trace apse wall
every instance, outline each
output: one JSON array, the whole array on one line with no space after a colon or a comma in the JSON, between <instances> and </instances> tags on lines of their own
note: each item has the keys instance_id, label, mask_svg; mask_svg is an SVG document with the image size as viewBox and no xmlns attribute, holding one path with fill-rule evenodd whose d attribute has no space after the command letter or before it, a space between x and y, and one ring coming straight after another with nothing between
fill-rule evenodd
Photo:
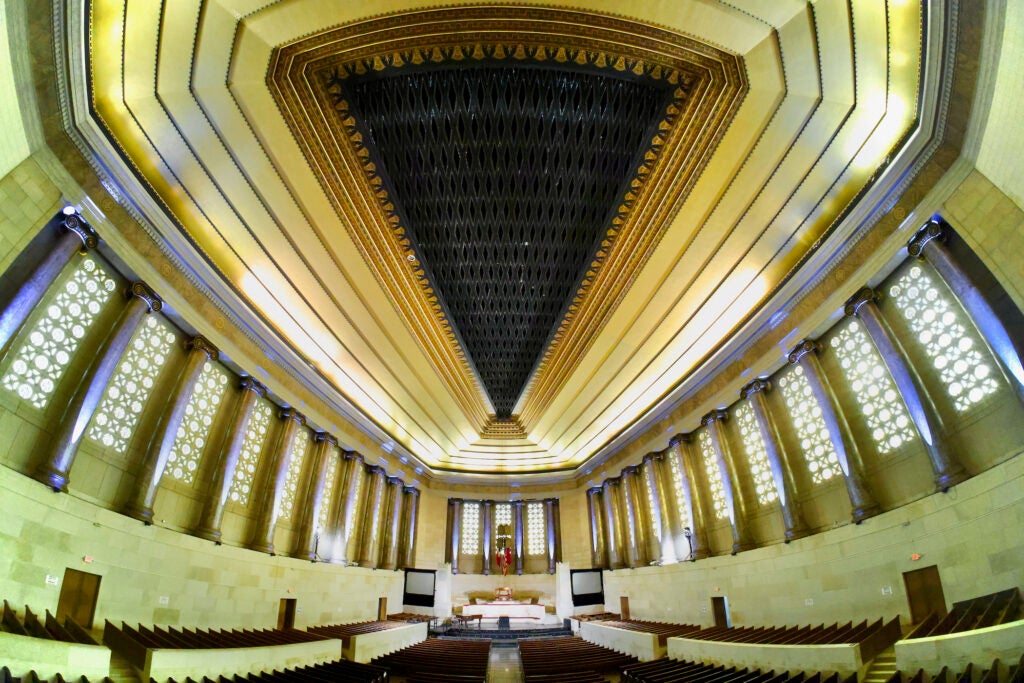
<instances>
[{"instance_id":1,"label":"apse wall","mask_svg":"<svg viewBox=\"0 0 1024 683\"><path fill-rule=\"evenodd\" d=\"M733 625L801 625L900 616L903 625L911 622L902 573L937 564L947 604L1021 585L1024 556L1024 457L1018 456L963 483L946 494L935 494L864 521L783 544L768 546L731 556L722 556L665 566L604 572L606 608L617 611L620 596L628 596L631 617L712 626L711 597L726 597Z\"/></svg>"}]
</instances>

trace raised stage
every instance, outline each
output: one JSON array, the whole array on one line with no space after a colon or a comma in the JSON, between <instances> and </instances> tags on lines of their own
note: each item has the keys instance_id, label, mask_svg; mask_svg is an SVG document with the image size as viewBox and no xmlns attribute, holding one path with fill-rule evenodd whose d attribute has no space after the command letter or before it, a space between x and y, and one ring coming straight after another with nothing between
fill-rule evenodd
<instances>
[{"instance_id":1,"label":"raised stage","mask_svg":"<svg viewBox=\"0 0 1024 683\"><path fill-rule=\"evenodd\" d=\"M511 619L532 619L543 620L545 616L545 605L540 604L522 603L511 601L500 601L495 602L471 604L463 606L462 613L463 617L480 616L484 619L496 619L501 616L507 616Z\"/></svg>"}]
</instances>

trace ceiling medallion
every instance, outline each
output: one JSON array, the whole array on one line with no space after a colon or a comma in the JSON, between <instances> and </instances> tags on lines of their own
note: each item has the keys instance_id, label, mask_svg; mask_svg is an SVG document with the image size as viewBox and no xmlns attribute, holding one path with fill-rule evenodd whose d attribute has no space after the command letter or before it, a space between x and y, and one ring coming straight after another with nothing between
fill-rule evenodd
<instances>
[{"instance_id":1,"label":"ceiling medallion","mask_svg":"<svg viewBox=\"0 0 1024 683\"><path fill-rule=\"evenodd\" d=\"M493 427L513 415L526 433L533 417L540 414L576 365L663 234L737 110L747 88L740 57L675 33L616 17L542 8L490 7L411 12L350 24L277 48L267 81L299 144L365 260L433 361L450 389L484 437L510 433ZM519 362L515 378L502 386L500 402L489 402L474 366L426 267L431 261L410 238L410 227L399 197L393 196L388 176L346 89L349 83L436 68L456 69L482 66L546 68L663 84L669 94L618 191L606 219L563 301L553 327L546 327L540 353Z\"/></svg>"}]
</instances>

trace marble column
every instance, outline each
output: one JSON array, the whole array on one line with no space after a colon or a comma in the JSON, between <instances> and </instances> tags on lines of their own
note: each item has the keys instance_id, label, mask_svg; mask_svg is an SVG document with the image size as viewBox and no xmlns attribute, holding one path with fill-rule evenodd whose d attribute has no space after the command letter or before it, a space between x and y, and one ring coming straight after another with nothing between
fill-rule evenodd
<instances>
[{"instance_id":1,"label":"marble column","mask_svg":"<svg viewBox=\"0 0 1024 683\"><path fill-rule=\"evenodd\" d=\"M459 574L459 560L461 540L462 506L462 499L449 499L449 505L451 525L451 531L449 538L451 565L452 574Z\"/></svg>"},{"instance_id":2,"label":"marble column","mask_svg":"<svg viewBox=\"0 0 1024 683\"><path fill-rule=\"evenodd\" d=\"M941 419L919 376L908 361L906 353L899 341L893 334L877 306L878 295L872 288L864 287L846 302L845 313L856 317L860 320L873 344L880 354L896 385L927 451L933 471L935 485L938 490L944 491L969 477L961 462L947 442Z\"/></svg>"},{"instance_id":3,"label":"marble column","mask_svg":"<svg viewBox=\"0 0 1024 683\"><path fill-rule=\"evenodd\" d=\"M814 340L808 339L798 344L788 355L789 362L799 364L815 398L828 432L843 475L852 509L852 520L857 523L878 514L881 510L864 473L864 466L849 425L839 406L837 398L822 369L818 357L822 347Z\"/></svg>"},{"instance_id":4,"label":"marble column","mask_svg":"<svg viewBox=\"0 0 1024 683\"><path fill-rule=\"evenodd\" d=\"M562 541L560 517L560 503L556 497L553 506L554 545L554 556L556 564L563 562L562 551Z\"/></svg>"},{"instance_id":5,"label":"marble column","mask_svg":"<svg viewBox=\"0 0 1024 683\"><path fill-rule=\"evenodd\" d=\"M932 221L920 229L908 243L907 250L910 256L923 259L933 268L946 283L962 305L992 351L1007 377L1012 388L1020 401L1024 402L1024 365L1019 351L1008 331L979 288L957 262L945 245L948 228L941 223Z\"/></svg>"},{"instance_id":6,"label":"marble column","mask_svg":"<svg viewBox=\"0 0 1024 683\"><path fill-rule=\"evenodd\" d=\"M275 555L274 537L279 519L293 447L299 429L304 427L305 417L293 408L287 407L279 410L279 418L283 423L276 446L269 459L260 509L256 521L255 533L249 547L254 550Z\"/></svg>"},{"instance_id":7,"label":"marble column","mask_svg":"<svg viewBox=\"0 0 1024 683\"><path fill-rule=\"evenodd\" d=\"M59 223L62 233L58 240L28 277L19 287L7 305L0 314L0 359L4 356L10 344L61 272L75 254L97 248L99 240L96 234L77 213L65 209L63 216Z\"/></svg>"},{"instance_id":8,"label":"marble column","mask_svg":"<svg viewBox=\"0 0 1024 683\"><path fill-rule=\"evenodd\" d=\"M661 564L670 564L677 561L672 532L672 522L667 511L670 499L668 486L664 478L664 456L657 453L650 453L643 458L641 468L644 478L645 486L650 492L647 502L647 512L652 528L651 539L648 547L649 557Z\"/></svg>"},{"instance_id":9,"label":"marble column","mask_svg":"<svg viewBox=\"0 0 1024 683\"><path fill-rule=\"evenodd\" d=\"M308 485L308 503L301 506L302 513L297 535L299 539L297 557L315 562L319 559L319 544L322 531L318 526L324 499L328 487L327 476L331 458L336 458L337 439L329 434L321 431L314 434L312 456L307 466L311 475Z\"/></svg>"},{"instance_id":10,"label":"marble column","mask_svg":"<svg viewBox=\"0 0 1024 683\"><path fill-rule=\"evenodd\" d=\"M417 534L416 529L418 518L418 509L420 492L417 488L406 486L403 491L402 528L400 538L399 562L400 568L410 568L415 567L415 550Z\"/></svg>"},{"instance_id":11,"label":"marble column","mask_svg":"<svg viewBox=\"0 0 1024 683\"><path fill-rule=\"evenodd\" d=\"M390 477L387 479L388 485L388 503L387 507L385 533L382 545L380 567L386 570L396 570L398 566L399 547L400 543L402 509L404 481L398 477Z\"/></svg>"},{"instance_id":12,"label":"marble column","mask_svg":"<svg viewBox=\"0 0 1024 683\"><path fill-rule=\"evenodd\" d=\"M524 543L524 521L523 517L524 505L522 500L517 500L512 502L513 510L514 542L514 570L517 575L522 575L524 571L525 550Z\"/></svg>"},{"instance_id":13,"label":"marble column","mask_svg":"<svg viewBox=\"0 0 1024 683\"><path fill-rule=\"evenodd\" d=\"M196 536L221 544L221 528L224 510L228 500L235 473L254 407L258 398L266 395L266 387L252 377L246 376L241 379L240 385L241 391L238 396L231 424L216 464L212 471L212 476L199 525L194 532Z\"/></svg>"},{"instance_id":14,"label":"marble column","mask_svg":"<svg viewBox=\"0 0 1024 683\"><path fill-rule=\"evenodd\" d=\"M644 551L644 522L641 510L641 503L637 484L640 478L638 466L633 465L623 468L621 474L621 488L623 519L626 526L626 532L623 536L625 548L626 563L631 568L640 567L646 565L646 559Z\"/></svg>"},{"instance_id":15,"label":"marble column","mask_svg":"<svg viewBox=\"0 0 1024 683\"><path fill-rule=\"evenodd\" d=\"M603 484L602 502L603 506L605 539L608 561L608 568L613 570L622 568L626 566L623 557L623 541L620 524L621 516L618 511L616 501L616 494L621 481L617 478L609 478Z\"/></svg>"},{"instance_id":16,"label":"marble column","mask_svg":"<svg viewBox=\"0 0 1024 683\"><path fill-rule=\"evenodd\" d=\"M545 509L546 543L546 551L548 563L548 574L555 574L557 561L556 552L557 545L556 532L557 528L556 523L556 515L557 499L549 498L544 500Z\"/></svg>"},{"instance_id":17,"label":"marble column","mask_svg":"<svg viewBox=\"0 0 1024 683\"><path fill-rule=\"evenodd\" d=\"M387 479L386 471L378 465L374 465L367 468L367 508L364 515L361 549L359 564L364 567L378 568L380 559L380 552L385 523L384 516L385 512Z\"/></svg>"},{"instance_id":18,"label":"marble column","mask_svg":"<svg viewBox=\"0 0 1024 683\"><path fill-rule=\"evenodd\" d=\"M689 535L686 528L682 528L682 536L675 536L676 548L688 547L690 561L710 556L710 548L708 538L708 509L707 490L701 465L697 460L697 455L691 444L691 435L687 433L679 433L670 440L668 454L672 458L677 458L683 483L683 492L686 509L691 523ZM683 560L681 549L678 553Z\"/></svg>"},{"instance_id":19,"label":"marble column","mask_svg":"<svg viewBox=\"0 0 1024 683\"><path fill-rule=\"evenodd\" d=\"M605 545L605 529L603 519L603 504L602 495L604 490L600 487L594 487L587 490L587 500L591 534L591 567L603 569L608 567L607 555Z\"/></svg>"},{"instance_id":20,"label":"marble column","mask_svg":"<svg viewBox=\"0 0 1024 683\"><path fill-rule=\"evenodd\" d=\"M148 525L152 523L156 496L188 405L207 360L219 360L219 351L203 336L196 336L186 342L187 355L184 366L178 373L176 385L167 399L162 413L147 448L145 457L139 469L132 496L124 508L124 513Z\"/></svg>"},{"instance_id":21,"label":"marble column","mask_svg":"<svg viewBox=\"0 0 1024 683\"><path fill-rule=\"evenodd\" d=\"M749 401L757 425L780 504L785 530L785 542L807 535L809 530L801 512L791 458L784 448L776 426L768 407L766 394L772 390L772 385L769 379L759 378L747 384L741 391L741 396Z\"/></svg>"},{"instance_id":22,"label":"marble column","mask_svg":"<svg viewBox=\"0 0 1024 683\"><path fill-rule=\"evenodd\" d=\"M335 557L341 558L343 564L358 564L358 556L360 529L359 521L364 507L365 493L364 489L365 465L363 457L356 452L348 451L344 453L343 462L346 466L343 482L343 491L344 499L339 518L337 547L334 553Z\"/></svg>"},{"instance_id":23,"label":"marble column","mask_svg":"<svg viewBox=\"0 0 1024 683\"><path fill-rule=\"evenodd\" d=\"M134 282L126 290L127 302L118 319L97 350L88 368L81 377L58 422L58 427L49 442L47 454L34 473L34 478L57 491L66 491L70 472L80 443L108 384L142 319L145 314L162 310L162 300L143 282Z\"/></svg>"},{"instance_id":24,"label":"marble column","mask_svg":"<svg viewBox=\"0 0 1024 683\"><path fill-rule=\"evenodd\" d=\"M493 536L493 501L489 500L481 501L482 527L482 573L488 576L491 572L491 567L492 559L495 554Z\"/></svg>"}]
</instances>

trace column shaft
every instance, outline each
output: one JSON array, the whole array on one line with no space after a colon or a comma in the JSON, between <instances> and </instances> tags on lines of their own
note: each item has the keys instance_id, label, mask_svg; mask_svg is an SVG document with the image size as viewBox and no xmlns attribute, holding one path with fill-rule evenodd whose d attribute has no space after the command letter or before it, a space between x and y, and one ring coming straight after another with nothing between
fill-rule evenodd
<instances>
[{"instance_id":1,"label":"column shaft","mask_svg":"<svg viewBox=\"0 0 1024 683\"><path fill-rule=\"evenodd\" d=\"M65 214L60 224L64 231L54 246L23 283L0 314L0 357L3 357L10 344L60 273L77 252L92 249L98 246L98 239L95 233L76 213Z\"/></svg>"},{"instance_id":2,"label":"column shaft","mask_svg":"<svg viewBox=\"0 0 1024 683\"><path fill-rule=\"evenodd\" d=\"M387 483L385 470L379 466L375 465L368 468L368 507L364 515L360 560L360 566L375 568L379 567L381 542L385 524L384 519L386 500L386 489Z\"/></svg>"},{"instance_id":3,"label":"column shaft","mask_svg":"<svg viewBox=\"0 0 1024 683\"><path fill-rule=\"evenodd\" d=\"M557 503L557 499L549 498L544 501L545 506L546 546L548 565L548 574L554 574L556 570L556 523L555 512Z\"/></svg>"},{"instance_id":4,"label":"column shaft","mask_svg":"<svg viewBox=\"0 0 1024 683\"><path fill-rule=\"evenodd\" d=\"M937 489L944 491L967 478L968 474L947 442L941 419L920 378L908 361L906 353L884 319L876 304L877 295L872 289L864 287L848 301L845 308L846 315L855 315L862 323L873 344L879 352L901 395L929 456Z\"/></svg>"},{"instance_id":5,"label":"column shaft","mask_svg":"<svg viewBox=\"0 0 1024 683\"><path fill-rule=\"evenodd\" d=\"M790 459L784 448L775 423L769 411L765 394L773 389L771 383L768 379L757 379L745 386L741 391L741 396L749 400L765 450L767 460L778 496L785 529L786 543L809 533L803 517L797 497L797 489Z\"/></svg>"},{"instance_id":6,"label":"column shaft","mask_svg":"<svg viewBox=\"0 0 1024 683\"><path fill-rule=\"evenodd\" d=\"M366 495L364 490L365 470L365 464L362 456L350 451L345 453L344 460L346 464L343 493L344 499L338 526L337 547L334 555L341 558L344 564L358 564L358 545L360 533L360 521Z\"/></svg>"},{"instance_id":7,"label":"column shaft","mask_svg":"<svg viewBox=\"0 0 1024 683\"><path fill-rule=\"evenodd\" d=\"M404 485L404 481L397 477L388 477L388 497L386 533L383 540L380 567L387 570L396 570L398 566L398 561L401 527L402 502Z\"/></svg>"},{"instance_id":8,"label":"column shaft","mask_svg":"<svg viewBox=\"0 0 1024 683\"><path fill-rule=\"evenodd\" d=\"M482 529L482 573L488 576L491 572L491 565L494 554L493 529L493 501L489 500L481 501Z\"/></svg>"},{"instance_id":9,"label":"column shaft","mask_svg":"<svg viewBox=\"0 0 1024 683\"><path fill-rule=\"evenodd\" d=\"M186 345L188 352L184 366L178 375L178 381L169 397L147 448L146 455L141 465L132 496L124 509L124 513L149 525L153 518L153 507L159 487L188 405L196 384L208 360L217 360L220 352L207 340L199 335L189 340Z\"/></svg>"},{"instance_id":10,"label":"column shaft","mask_svg":"<svg viewBox=\"0 0 1024 683\"><path fill-rule=\"evenodd\" d=\"M733 554L755 547L755 545L749 531L748 505L741 484L734 456L725 435L724 424L728 417L727 410L716 410L703 417L702 422L708 429L717 459L727 511L731 524L733 536Z\"/></svg>"},{"instance_id":11,"label":"column shaft","mask_svg":"<svg viewBox=\"0 0 1024 683\"><path fill-rule=\"evenodd\" d=\"M1019 400L1024 402L1024 365L1019 351L1007 329L988 302L980 289L960 266L945 245L945 229L941 223L931 222L918 231L907 245L909 255L922 258L930 264L951 289L972 320L995 355Z\"/></svg>"},{"instance_id":12,"label":"column shaft","mask_svg":"<svg viewBox=\"0 0 1024 683\"><path fill-rule=\"evenodd\" d=\"M524 545L524 538L523 501L517 500L512 502L513 508L514 542L514 564L516 575L522 575L524 571L525 550Z\"/></svg>"},{"instance_id":13,"label":"column shaft","mask_svg":"<svg viewBox=\"0 0 1024 683\"><path fill-rule=\"evenodd\" d=\"M650 494L647 498L647 514L651 527L651 534L648 550L649 557L661 564L668 564L676 561L670 521L667 514L668 496L664 481L662 477L660 464L664 458L660 455L651 453L644 457L641 468L644 477L645 489L649 490Z\"/></svg>"},{"instance_id":14,"label":"column shaft","mask_svg":"<svg viewBox=\"0 0 1024 683\"><path fill-rule=\"evenodd\" d=\"M622 470L621 476L622 516L627 531L623 536L626 560L627 565L632 568L645 565L645 555L643 551L643 535L644 527L637 487L637 483L639 479L639 468L635 466L628 466Z\"/></svg>"},{"instance_id":15,"label":"column shaft","mask_svg":"<svg viewBox=\"0 0 1024 683\"><path fill-rule=\"evenodd\" d=\"M591 568L604 568L608 567L607 555L605 545L605 531L603 519L603 504L602 495L604 490L600 487L593 487L587 491L588 514L590 520L591 542Z\"/></svg>"},{"instance_id":16,"label":"column shaft","mask_svg":"<svg viewBox=\"0 0 1024 683\"><path fill-rule=\"evenodd\" d=\"M415 488L406 486L403 490L402 528L400 542L399 563L401 568L410 568L415 567L416 526L418 518L419 490Z\"/></svg>"},{"instance_id":17,"label":"column shaft","mask_svg":"<svg viewBox=\"0 0 1024 683\"><path fill-rule=\"evenodd\" d=\"M134 282L127 290L128 301L115 324L97 351L90 365L80 380L58 423L58 427L52 439L48 455L35 471L33 477L57 491L66 491L70 472L81 440L109 382L144 315L149 312L162 310L162 300L142 282Z\"/></svg>"},{"instance_id":18,"label":"column shaft","mask_svg":"<svg viewBox=\"0 0 1024 683\"><path fill-rule=\"evenodd\" d=\"M676 536L677 547L682 548L685 544L689 551L688 559L695 560L709 556L710 552L707 531L708 502L702 469L696 460L697 456L690 445L690 434L681 433L673 437L669 445L669 456L679 458L680 471L683 481L683 492L688 514L692 525L687 535L685 526L682 532L682 538Z\"/></svg>"},{"instance_id":19,"label":"column shaft","mask_svg":"<svg viewBox=\"0 0 1024 683\"><path fill-rule=\"evenodd\" d=\"M609 569L618 569L626 566L623 560L622 549L623 545L620 530L620 515L617 510L616 493L620 483L618 478L607 479L603 484L603 492L602 497L604 517L605 543L607 551Z\"/></svg>"},{"instance_id":20,"label":"column shaft","mask_svg":"<svg viewBox=\"0 0 1024 683\"><path fill-rule=\"evenodd\" d=\"M318 561L320 535L322 530L317 528L328 483L326 477L331 458L337 456L334 450L337 446L336 438L324 432L317 432L314 436L314 446L311 459L307 466L310 477L307 487L307 495L305 499L308 503L301 506L301 520L298 526L298 539L296 557L313 561Z\"/></svg>"},{"instance_id":21,"label":"column shaft","mask_svg":"<svg viewBox=\"0 0 1024 683\"><path fill-rule=\"evenodd\" d=\"M451 512L451 533L449 538L451 561L451 570L453 574L457 574L459 570L459 560L461 540L462 504L462 499L450 499L449 504Z\"/></svg>"},{"instance_id":22,"label":"column shaft","mask_svg":"<svg viewBox=\"0 0 1024 683\"><path fill-rule=\"evenodd\" d=\"M274 537L280 513L293 446L298 430L306 423L303 415L291 408L283 408L278 414L283 423L279 438L268 465L261 507L257 518L255 531L250 549L275 555Z\"/></svg>"}]
</instances>

